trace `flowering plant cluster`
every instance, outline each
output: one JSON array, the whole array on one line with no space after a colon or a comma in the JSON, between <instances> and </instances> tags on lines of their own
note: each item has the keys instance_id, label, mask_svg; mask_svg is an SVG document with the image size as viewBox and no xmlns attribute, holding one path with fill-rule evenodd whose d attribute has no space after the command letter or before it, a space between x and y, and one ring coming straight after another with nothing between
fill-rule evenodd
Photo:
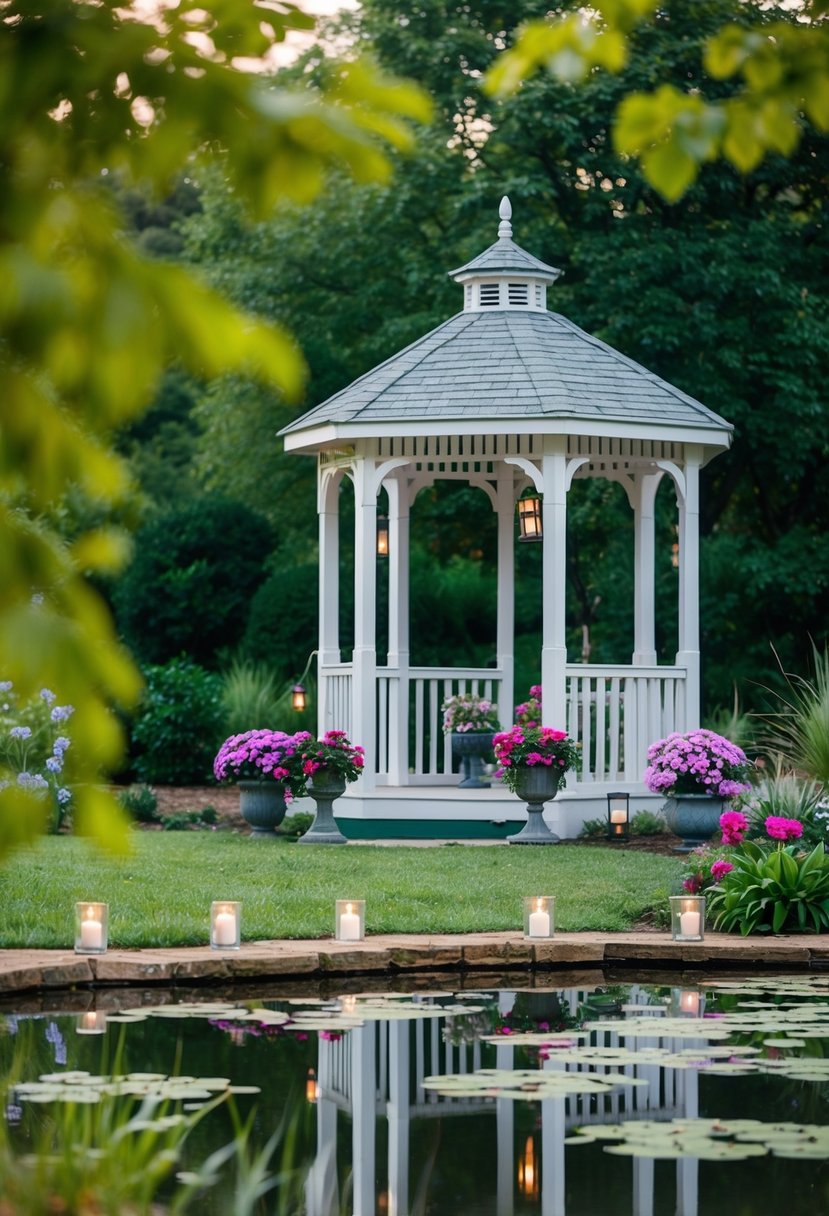
<instances>
[{"instance_id":1,"label":"flowering plant cluster","mask_svg":"<svg viewBox=\"0 0 829 1216\"><path fill-rule=\"evenodd\" d=\"M48 688L42 689L39 696L30 702L19 704L11 681L0 681L0 790L15 786L41 796L51 802L51 831L57 832L70 812L72 793L65 780L64 772L66 752L72 744L64 726L75 710L71 705L57 705L57 695Z\"/></svg>"},{"instance_id":2,"label":"flowering plant cluster","mask_svg":"<svg viewBox=\"0 0 829 1216\"><path fill-rule=\"evenodd\" d=\"M305 730L291 735L281 731L258 729L231 736L222 745L214 760L213 770L217 781L252 780L272 779L284 785L286 802L305 793L305 775L303 769L303 750L313 743L313 736Z\"/></svg>"},{"instance_id":3,"label":"flowering plant cluster","mask_svg":"<svg viewBox=\"0 0 829 1216\"><path fill-rule=\"evenodd\" d=\"M650 746L647 753L649 764L644 775L644 781L649 790L669 796L679 794L709 794L727 799L750 789L748 781L749 763L742 749L714 732L701 728L684 734L674 733Z\"/></svg>"},{"instance_id":4,"label":"flowering plant cluster","mask_svg":"<svg viewBox=\"0 0 829 1216\"><path fill-rule=\"evenodd\" d=\"M545 726L531 728L514 725L509 731L496 734L493 742L496 758L500 766L496 773L515 792L520 769L539 765L554 768L562 774L576 766L579 754L577 745L570 739L566 732Z\"/></svg>"},{"instance_id":5,"label":"flowering plant cluster","mask_svg":"<svg viewBox=\"0 0 829 1216\"><path fill-rule=\"evenodd\" d=\"M726 847L705 845L693 850L686 856L681 889L688 894L705 894L710 887L719 882L733 867L730 849Z\"/></svg>"},{"instance_id":6,"label":"flowering plant cluster","mask_svg":"<svg viewBox=\"0 0 829 1216\"><path fill-rule=\"evenodd\" d=\"M515 706L515 724L525 727L532 728L542 725L542 685L535 685L530 687L528 700Z\"/></svg>"},{"instance_id":7,"label":"flowering plant cluster","mask_svg":"<svg viewBox=\"0 0 829 1216\"><path fill-rule=\"evenodd\" d=\"M310 740L301 750L302 770L305 777L312 777L320 768L344 778L347 782L353 782L360 776L364 766L364 748L350 742L345 732L340 730L330 730L317 740Z\"/></svg>"},{"instance_id":8,"label":"flowering plant cluster","mask_svg":"<svg viewBox=\"0 0 829 1216\"><path fill-rule=\"evenodd\" d=\"M497 709L493 702L474 693L463 692L445 699L441 707L443 714L443 733L491 732L499 729Z\"/></svg>"}]
</instances>

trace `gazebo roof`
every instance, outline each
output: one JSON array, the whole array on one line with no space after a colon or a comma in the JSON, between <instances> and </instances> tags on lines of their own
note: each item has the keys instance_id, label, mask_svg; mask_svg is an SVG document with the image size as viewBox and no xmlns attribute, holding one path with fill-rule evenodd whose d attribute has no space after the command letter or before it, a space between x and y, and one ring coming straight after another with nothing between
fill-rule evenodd
<instances>
[{"instance_id":1,"label":"gazebo roof","mask_svg":"<svg viewBox=\"0 0 829 1216\"><path fill-rule=\"evenodd\" d=\"M466 308L283 429L287 449L317 448L357 438L392 434L465 433L475 432L596 433L683 440L728 447L731 425L704 405L560 315L539 306L540 277L550 284L559 273L523 250L510 239L509 204L503 200L498 241L477 258L451 274L466 285ZM499 287L487 287L498 274L510 277Z\"/></svg>"}]
</instances>

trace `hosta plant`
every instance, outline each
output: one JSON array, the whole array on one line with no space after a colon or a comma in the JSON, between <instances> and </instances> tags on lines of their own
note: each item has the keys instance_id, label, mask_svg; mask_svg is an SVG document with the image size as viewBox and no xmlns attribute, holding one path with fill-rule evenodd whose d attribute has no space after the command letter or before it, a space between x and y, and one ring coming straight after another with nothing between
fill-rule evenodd
<instances>
[{"instance_id":1,"label":"hosta plant","mask_svg":"<svg viewBox=\"0 0 829 1216\"><path fill-rule=\"evenodd\" d=\"M778 837L778 846L773 850L755 841L746 841L729 856L732 867L706 894L708 911L715 929L742 933L823 932L829 930L829 858L821 844L805 853L795 844L786 844Z\"/></svg>"}]
</instances>

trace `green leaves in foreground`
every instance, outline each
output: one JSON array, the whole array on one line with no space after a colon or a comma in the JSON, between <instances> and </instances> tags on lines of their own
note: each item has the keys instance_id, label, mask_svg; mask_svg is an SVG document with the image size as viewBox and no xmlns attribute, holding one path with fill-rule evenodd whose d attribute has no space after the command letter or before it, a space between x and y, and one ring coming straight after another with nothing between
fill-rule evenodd
<instances>
[{"instance_id":1,"label":"green leaves in foreground","mask_svg":"<svg viewBox=\"0 0 829 1216\"><path fill-rule=\"evenodd\" d=\"M710 888L707 895L708 909L716 929L741 932L744 936L754 932L823 932L829 928L829 858L822 844L806 855L793 846L769 850L756 843L746 841L730 856L734 867L717 886Z\"/></svg>"}]
</instances>

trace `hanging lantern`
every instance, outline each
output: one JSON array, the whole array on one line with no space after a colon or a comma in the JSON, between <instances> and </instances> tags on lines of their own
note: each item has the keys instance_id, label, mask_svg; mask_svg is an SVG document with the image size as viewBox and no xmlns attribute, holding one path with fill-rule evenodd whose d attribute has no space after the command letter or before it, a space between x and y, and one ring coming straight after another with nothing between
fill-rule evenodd
<instances>
[{"instance_id":1,"label":"hanging lantern","mask_svg":"<svg viewBox=\"0 0 829 1216\"><path fill-rule=\"evenodd\" d=\"M540 541L543 537L541 499L536 494L518 499L519 541Z\"/></svg>"},{"instance_id":2,"label":"hanging lantern","mask_svg":"<svg viewBox=\"0 0 829 1216\"><path fill-rule=\"evenodd\" d=\"M381 515L377 517L377 537L376 550L379 557L389 557L389 521L387 516Z\"/></svg>"},{"instance_id":3,"label":"hanging lantern","mask_svg":"<svg viewBox=\"0 0 829 1216\"><path fill-rule=\"evenodd\" d=\"M291 690L291 701L292 709L298 712L303 712L306 708L306 688L300 683L296 683Z\"/></svg>"}]
</instances>

